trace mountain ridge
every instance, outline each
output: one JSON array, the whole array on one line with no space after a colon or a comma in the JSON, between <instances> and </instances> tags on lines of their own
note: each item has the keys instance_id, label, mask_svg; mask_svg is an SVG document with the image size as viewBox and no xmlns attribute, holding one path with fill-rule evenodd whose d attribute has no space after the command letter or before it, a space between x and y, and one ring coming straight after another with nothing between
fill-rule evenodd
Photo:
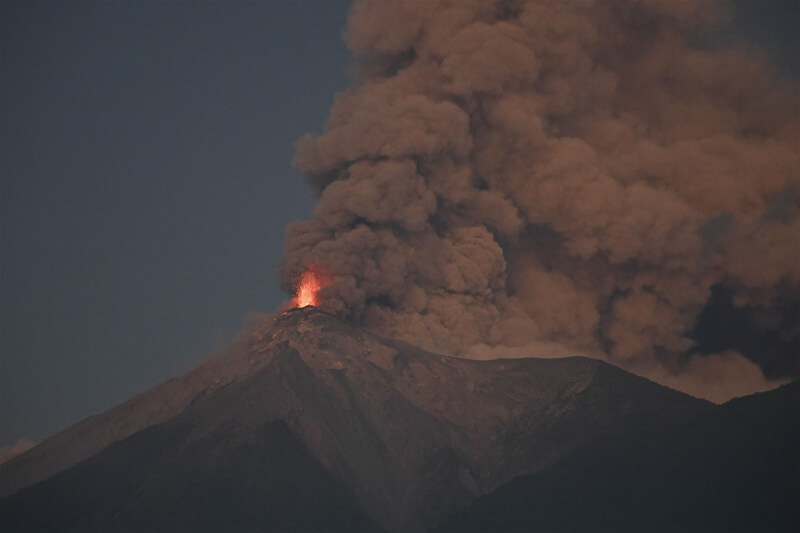
<instances>
[{"instance_id":1,"label":"mountain ridge","mask_svg":"<svg viewBox=\"0 0 800 533\"><path fill-rule=\"evenodd\" d=\"M769 531L775 533L797 531L800 523L800 429L796 422L800 416L800 381L794 381L777 389L732 400L723 405L670 420L667 427L649 420L635 420L624 428L625 438L606 436L576 450L538 472L518 477L482 496L435 528L433 533L498 531L559 532L660 532L715 533Z\"/></svg>"},{"instance_id":2,"label":"mountain ridge","mask_svg":"<svg viewBox=\"0 0 800 533\"><path fill-rule=\"evenodd\" d=\"M148 427L187 425L192 430L179 437L190 449L211 434L222 436L218 454L232 454L236 442L225 443L224 435L254 435L260 428L280 421L313 459L351 492L370 518L389 531L423 531L517 476L533 473L557 461L572 450L614 430L631 417L706 409L710 404L676 392L597 360L578 357L551 359L468 360L432 354L403 343L383 340L314 307L288 312L187 374L102 415L82 438L69 430L51 441L48 448L76 437L75 449L113 465L126 461L112 444L128 441ZM112 419L112 429L100 434L115 441L93 454L91 438L105 417ZM33 498L51 483L46 480L5 499L6 510L15 502ZM165 499L188 491L177 478L164 482ZM177 394L163 410L155 409L162 394ZM141 503L136 516L165 513ZM78 475L85 462L62 470L66 477ZM35 456L17 458L11 465L35 464ZM148 458L137 458L139 462L157 471ZM146 424L145 415L155 413L156 423ZM205 473L203 465L191 467ZM6 471L0 467L5 486ZM85 509L91 515L102 511ZM150 501L139 497L132 502Z\"/></svg>"}]
</instances>

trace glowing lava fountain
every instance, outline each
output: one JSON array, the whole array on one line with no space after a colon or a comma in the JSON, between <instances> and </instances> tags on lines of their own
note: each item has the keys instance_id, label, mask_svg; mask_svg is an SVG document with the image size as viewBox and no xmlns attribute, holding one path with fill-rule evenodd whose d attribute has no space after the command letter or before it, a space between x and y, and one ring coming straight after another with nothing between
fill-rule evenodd
<instances>
[{"instance_id":1,"label":"glowing lava fountain","mask_svg":"<svg viewBox=\"0 0 800 533\"><path fill-rule=\"evenodd\" d=\"M295 297L293 301L293 307L300 308L319 305L319 299L318 292L323 286L323 276L313 270L308 270L302 274L300 279Z\"/></svg>"}]
</instances>

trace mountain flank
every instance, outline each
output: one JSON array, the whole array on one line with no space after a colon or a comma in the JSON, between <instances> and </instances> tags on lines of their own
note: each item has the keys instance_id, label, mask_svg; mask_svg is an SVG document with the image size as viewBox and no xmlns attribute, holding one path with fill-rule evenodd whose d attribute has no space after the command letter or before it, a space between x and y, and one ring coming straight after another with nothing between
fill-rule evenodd
<instances>
[{"instance_id":1,"label":"mountain flank","mask_svg":"<svg viewBox=\"0 0 800 533\"><path fill-rule=\"evenodd\" d=\"M5 531L358 531L419 532L440 527L453 532L467 523L497 525L477 520L496 515L493 502L515 502L524 507L532 495L548 494L548 487L561 487L550 513L570 513L572 486L582 486L588 500L597 475L608 475L620 508L628 498L649 493L625 485L633 460L652 467L655 481L662 470L662 456L648 449L678 450L689 458L693 432L715 421L727 428L735 425L736 415L724 418L725 410L661 386L597 360L582 358L474 361L432 354L401 342L383 339L315 308L309 307L289 312L247 336L185 376L163 384L106 413L80 423L0 467L5 499L0 500L0 515ZM555 532L560 530L560 517L541 523ZM761 413L762 409L746 398L743 409ZM612 473L596 465L620 464Z\"/></svg>"}]
</instances>

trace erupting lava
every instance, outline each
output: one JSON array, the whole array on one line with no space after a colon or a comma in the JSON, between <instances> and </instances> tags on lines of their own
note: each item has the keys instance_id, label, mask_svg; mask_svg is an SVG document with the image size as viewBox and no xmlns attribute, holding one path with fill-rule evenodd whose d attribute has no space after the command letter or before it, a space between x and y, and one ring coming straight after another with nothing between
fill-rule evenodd
<instances>
[{"instance_id":1,"label":"erupting lava","mask_svg":"<svg viewBox=\"0 0 800 533\"><path fill-rule=\"evenodd\" d=\"M297 290L296 295L292 302L294 307L299 308L310 306L318 306L319 302L318 291L322 288L324 284L322 275L314 270L308 270L301 275Z\"/></svg>"}]
</instances>

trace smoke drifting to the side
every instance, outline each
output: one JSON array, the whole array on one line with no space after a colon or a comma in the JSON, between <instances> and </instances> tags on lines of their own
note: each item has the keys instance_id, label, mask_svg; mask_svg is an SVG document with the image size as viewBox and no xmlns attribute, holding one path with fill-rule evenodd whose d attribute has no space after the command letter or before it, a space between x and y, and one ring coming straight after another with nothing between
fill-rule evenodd
<instances>
[{"instance_id":1,"label":"smoke drifting to the side","mask_svg":"<svg viewBox=\"0 0 800 533\"><path fill-rule=\"evenodd\" d=\"M322 264L333 280L322 292L326 309L360 320L365 326L443 352L468 356L589 354L674 385L685 371L689 383L721 381L730 396L768 386L755 367L738 354L726 353L697 362L687 356L694 344L690 334L714 287L724 287L735 306L767 317L778 304L800 299L800 106L796 87L776 82L766 61L736 49L699 49L691 44L725 20L722 3L645 0L360 0L353 6L345 40L361 63L355 87L337 97L323 135L301 138L295 161L320 196L313 219L289 227L281 280L290 289L308 265ZM799 330L778 314L766 327L787 340L798 339ZM731 367L749 372L744 388L738 390Z\"/></svg>"}]
</instances>

